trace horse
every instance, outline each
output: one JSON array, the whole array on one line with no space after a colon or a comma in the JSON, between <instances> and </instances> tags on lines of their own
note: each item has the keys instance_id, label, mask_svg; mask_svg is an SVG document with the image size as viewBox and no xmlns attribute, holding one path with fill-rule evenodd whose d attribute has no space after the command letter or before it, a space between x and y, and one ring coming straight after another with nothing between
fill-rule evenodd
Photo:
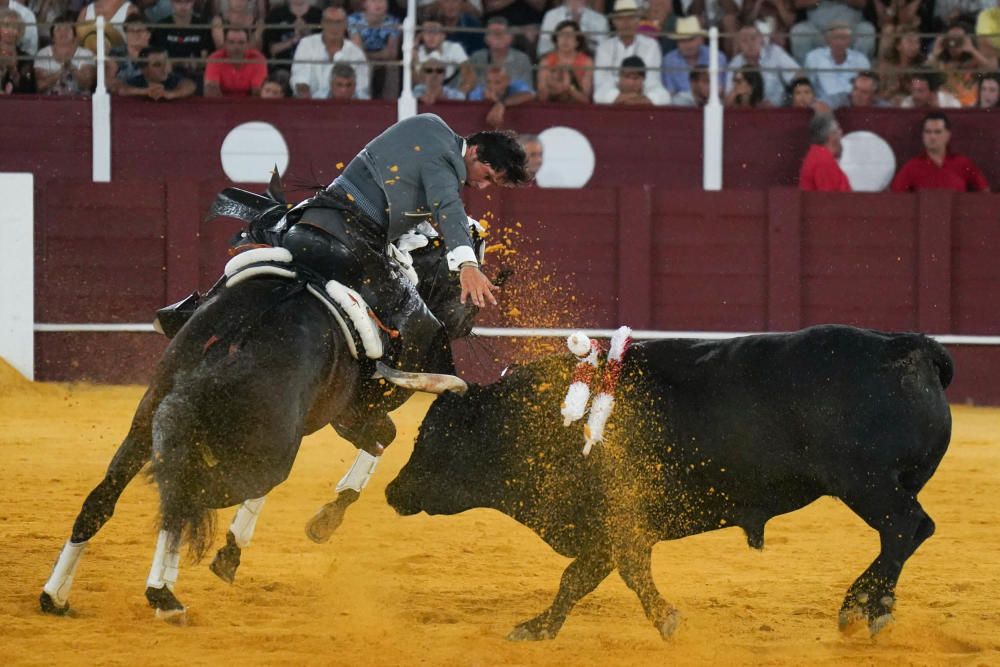
<instances>
[{"instance_id":1,"label":"horse","mask_svg":"<svg viewBox=\"0 0 1000 667\"><path fill-rule=\"evenodd\" d=\"M232 584L241 548L249 543L265 494L287 478L303 437L335 422L363 396L376 368L389 383L396 408L416 390L440 391L430 376L402 373L364 356L330 303L325 303L305 268L291 262L276 275L266 274L239 281L219 282L175 334L156 366L152 380L137 408L130 427L101 480L85 500L39 600L43 613L67 614L74 575L87 544L110 518L123 490L147 464L158 487L160 503L158 539L145 595L157 618L183 623L186 610L173 591L178 575L181 542L186 542L196 562L208 552L215 532L214 510L241 504L227 534L227 543L217 554L211 570ZM418 293L444 324L451 339L470 333L477 308L459 302L460 286L448 270L443 244L433 238L423 249L414 251L412 270L419 276ZM314 518L310 538L322 542L338 526L347 505L356 500L378 459L360 457L343 481L350 479L349 488ZM380 341L392 347L388 334Z\"/></svg>"}]
</instances>

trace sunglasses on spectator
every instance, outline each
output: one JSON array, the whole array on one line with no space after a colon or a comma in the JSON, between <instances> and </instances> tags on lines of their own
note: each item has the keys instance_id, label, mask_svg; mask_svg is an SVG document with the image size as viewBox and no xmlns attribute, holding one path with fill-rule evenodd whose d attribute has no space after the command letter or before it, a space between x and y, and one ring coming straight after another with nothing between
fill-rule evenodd
<instances>
[{"instance_id":1,"label":"sunglasses on spectator","mask_svg":"<svg viewBox=\"0 0 1000 667\"><path fill-rule=\"evenodd\" d=\"M443 68L423 68L423 72L426 74L443 74L446 70Z\"/></svg>"}]
</instances>

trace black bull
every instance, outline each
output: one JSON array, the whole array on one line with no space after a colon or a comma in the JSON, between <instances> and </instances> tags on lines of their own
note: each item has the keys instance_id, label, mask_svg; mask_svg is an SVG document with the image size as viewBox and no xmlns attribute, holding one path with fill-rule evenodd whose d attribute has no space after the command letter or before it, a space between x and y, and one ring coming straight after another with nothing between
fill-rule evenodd
<instances>
[{"instance_id":1,"label":"black bull","mask_svg":"<svg viewBox=\"0 0 1000 667\"><path fill-rule=\"evenodd\" d=\"M763 548L765 522L827 495L839 498L881 535L881 552L848 590L839 616L842 631L866 622L872 635L892 619L896 584L905 561L935 529L916 496L933 474L949 444L952 420L944 392L953 374L952 358L938 342L918 334L890 334L841 326L820 326L789 334L772 334L719 341L667 340L636 344L628 351L606 439L584 458L581 426L562 427L559 408L575 362L570 356L554 357L513 369L493 385L472 387L466 396L443 395L433 403L422 425L411 459L385 491L389 502L400 513L452 514L479 507L497 509L537 532L558 553L576 559L566 568L553 604L540 615L515 627L511 639L554 638L572 607L617 568L625 583L638 595L647 616L666 638L676 627L679 615L659 594L651 575L651 551L654 543L732 526L741 526L751 547Z\"/></svg>"}]
</instances>

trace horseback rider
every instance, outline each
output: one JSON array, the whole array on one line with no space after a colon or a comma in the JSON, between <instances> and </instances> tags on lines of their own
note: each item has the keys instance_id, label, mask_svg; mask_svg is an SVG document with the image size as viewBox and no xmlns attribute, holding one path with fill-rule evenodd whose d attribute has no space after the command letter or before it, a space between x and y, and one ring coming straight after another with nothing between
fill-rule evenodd
<instances>
[{"instance_id":1,"label":"horseback rider","mask_svg":"<svg viewBox=\"0 0 1000 667\"><path fill-rule=\"evenodd\" d=\"M445 245L450 270L459 272L462 305L469 300L476 308L496 303L494 293L498 288L481 272L468 227L469 220L460 197L462 185L480 189L490 186L515 186L529 181L525 155L514 133L495 131L479 132L463 138L435 114L421 114L396 123L366 145L330 186L291 211L274 229L278 244L289 250L297 261L326 278L337 280L358 291L384 322L389 322L399 333L400 348L395 364L397 370L455 375L448 337L440 320L427 308L414 287L392 262L387 252L388 246L422 222L433 222ZM375 382L369 382L352 408L334 425L339 433L359 447L377 455L395 437L395 427L386 412L395 408Z\"/></svg>"}]
</instances>

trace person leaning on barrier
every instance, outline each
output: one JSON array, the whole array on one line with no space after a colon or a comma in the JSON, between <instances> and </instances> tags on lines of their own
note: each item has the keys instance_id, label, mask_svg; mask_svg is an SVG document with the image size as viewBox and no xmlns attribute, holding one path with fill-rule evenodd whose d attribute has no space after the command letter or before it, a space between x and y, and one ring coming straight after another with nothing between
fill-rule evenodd
<instances>
[{"instance_id":1,"label":"person leaning on barrier","mask_svg":"<svg viewBox=\"0 0 1000 667\"><path fill-rule=\"evenodd\" d=\"M197 85L191 80L173 72L166 50L162 46L145 47L140 53L141 71L126 80L117 91L118 95L144 97L155 101L180 99L194 95Z\"/></svg>"},{"instance_id":2,"label":"person leaning on barrier","mask_svg":"<svg viewBox=\"0 0 1000 667\"><path fill-rule=\"evenodd\" d=\"M208 23L207 16L195 10L194 0L170 0L171 14L151 27L151 45L165 47L170 58L174 71L193 80L197 83L202 80L205 64L208 54L215 50L211 31L203 27L194 27Z\"/></svg>"},{"instance_id":3,"label":"person leaning on barrier","mask_svg":"<svg viewBox=\"0 0 1000 667\"><path fill-rule=\"evenodd\" d=\"M927 68L912 73L910 79L910 95L902 99L899 106L903 108L961 108L961 103L950 93L941 89L942 77L940 73Z\"/></svg>"},{"instance_id":4,"label":"person leaning on barrier","mask_svg":"<svg viewBox=\"0 0 1000 667\"><path fill-rule=\"evenodd\" d=\"M830 106L816 98L815 91L812 83L808 77L803 76L793 80L789 86L788 95L788 106L796 108L805 108L810 109L816 113L828 113L831 111Z\"/></svg>"},{"instance_id":5,"label":"person leaning on barrier","mask_svg":"<svg viewBox=\"0 0 1000 667\"><path fill-rule=\"evenodd\" d=\"M487 114L486 119L487 124L493 127L501 127L504 122L506 108L526 103L535 99L535 93L530 83L520 80L511 80L505 68L499 64L488 66L486 74L486 83L472 90L466 99L470 101L489 101L494 102Z\"/></svg>"},{"instance_id":6,"label":"person leaning on barrier","mask_svg":"<svg viewBox=\"0 0 1000 667\"><path fill-rule=\"evenodd\" d=\"M617 90L613 91L606 89L596 92L594 100L596 104L661 106L670 104L671 97L669 93L661 87L649 89L644 88L646 76L645 65L642 59L637 56L629 56L624 60L620 69L617 84Z\"/></svg>"},{"instance_id":7,"label":"person leaning on barrier","mask_svg":"<svg viewBox=\"0 0 1000 667\"><path fill-rule=\"evenodd\" d=\"M704 68L693 68L689 74L689 90L679 93L671 98L671 102L672 106L693 107L701 108L707 105L710 94L710 78L708 70Z\"/></svg>"},{"instance_id":8,"label":"person leaning on barrier","mask_svg":"<svg viewBox=\"0 0 1000 667\"><path fill-rule=\"evenodd\" d=\"M342 102L350 101L358 98L355 90L357 90L356 74L354 69L351 65L344 63L336 63L331 70L330 92L329 99Z\"/></svg>"},{"instance_id":9,"label":"person leaning on barrier","mask_svg":"<svg viewBox=\"0 0 1000 667\"><path fill-rule=\"evenodd\" d=\"M137 16L129 16L121 26L125 39L125 44L111 48L106 61L106 79L109 90L113 93L129 79L142 73L142 65L140 61L142 51L150 45L151 35L142 18Z\"/></svg>"},{"instance_id":10,"label":"person leaning on barrier","mask_svg":"<svg viewBox=\"0 0 1000 667\"><path fill-rule=\"evenodd\" d=\"M816 113L810 121L809 128L811 145L801 167L799 178L799 188L804 191L831 192L851 192L852 188L846 175L840 167L837 161L842 151L842 130L833 115L828 113Z\"/></svg>"},{"instance_id":11,"label":"person leaning on barrier","mask_svg":"<svg viewBox=\"0 0 1000 667\"><path fill-rule=\"evenodd\" d=\"M466 95L460 90L444 83L447 70L447 65L443 62L433 58L423 61L414 79L417 82L413 89L413 94L422 104L431 105L441 100L448 100L457 101L466 99Z\"/></svg>"}]
</instances>

